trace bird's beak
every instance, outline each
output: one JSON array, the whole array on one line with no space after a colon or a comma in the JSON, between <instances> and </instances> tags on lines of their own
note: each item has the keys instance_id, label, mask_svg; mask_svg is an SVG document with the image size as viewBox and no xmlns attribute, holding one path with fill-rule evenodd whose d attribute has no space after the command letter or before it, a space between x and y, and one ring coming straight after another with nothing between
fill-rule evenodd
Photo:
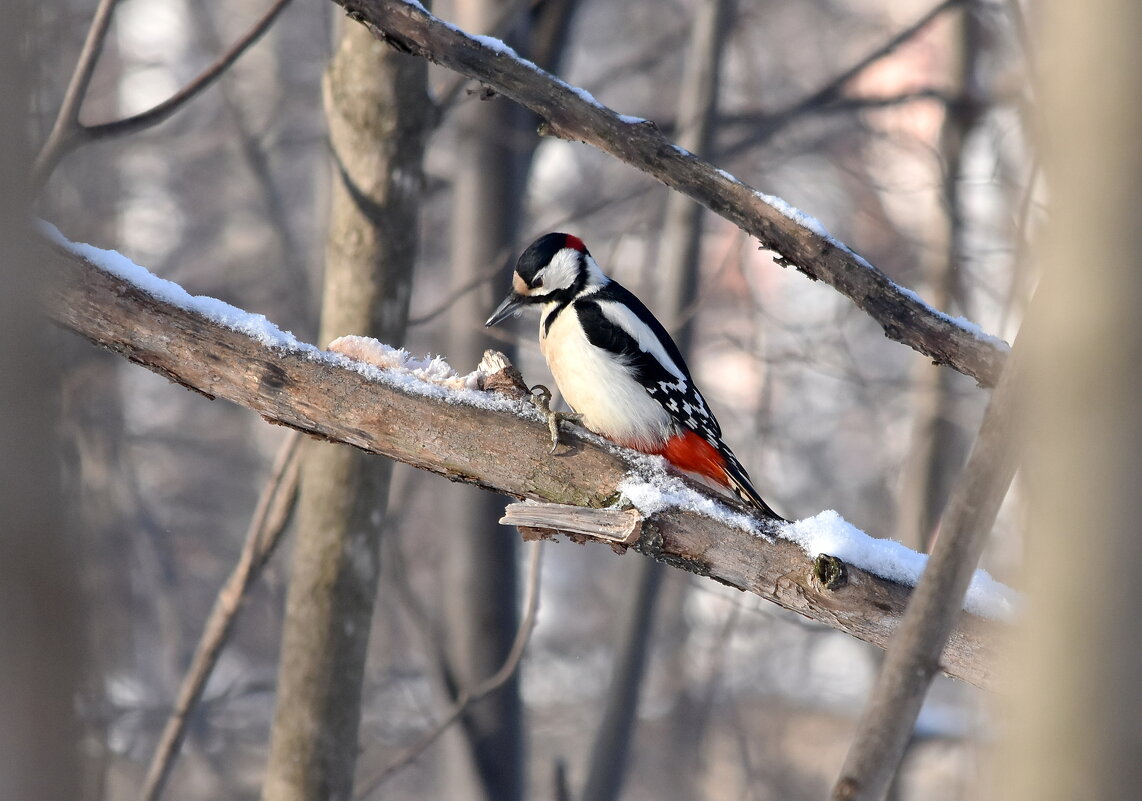
<instances>
[{"instance_id":1,"label":"bird's beak","mask_svg":"<svg viewBox=\"0 0 1142 801\"><path fill-rule=\"evenodd\" d=\"M519 311L525 300L525 296L513 291L507 296L485 323L485 327L490 327L496 325Z\"/></svg>"}]
</instances>

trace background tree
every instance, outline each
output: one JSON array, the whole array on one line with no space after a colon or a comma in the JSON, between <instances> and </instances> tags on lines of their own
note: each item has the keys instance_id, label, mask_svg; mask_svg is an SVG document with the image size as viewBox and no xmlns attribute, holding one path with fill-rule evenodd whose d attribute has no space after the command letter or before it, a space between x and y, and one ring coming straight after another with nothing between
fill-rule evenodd
<instances>
[{"instance_id":1,"label":"background tree","mask_svg":"<svg viewBox=\"0 0 1142 801\"><path fill-rule=\"evenodd\" d=\"M520 108L499 98L477 103L470 94L455 108L452 155L452 206L448 234L451 287L480 286L451 305L447 317L448 332L443 350L459 365L475 365L493 342L482 327L493 304L493 285L481 279L508 257L519 226L526 177L527 153L533 149L535 136ZM469 487L457 486L447 488L445 530L448 534L446 586L455 589L443 596L447 662L452 699L495 672L508 654L517 624L517 538L496 523L502 500ZM474 785L483 791L471 797L512 801L524 798L524 722L516 677L465 712L461 720L448 786L439 792L450 797L466 797ZM497 34L519 49L529 35L526 18L511 14L511 3L498 0L464 0L456 4L456 22L466 29Z\"/></svg>"},{"instance_id":2,"label":"background tree","mask_svg":"<svg viewBox=\"0 0 1142 801\"><path fill-rule=\"evenodd\" d=\"M1026 385L1027 481L1031 498L1030 525L1036 536L1027 545L1028 620L1021 632L1012 672L1019 677L1010 706L1012 735L992 767L999 778L991 797L1060 799L1078 794L1094 799L1120 798L1132 794L1140 776L1134 747L1140 740L1137 623L1142 601L1134 576L1139 565L1138 494L1142 449L1137 406L1141 333L1137 305L1142 293L1137 265L1140 243L1134 212L1142 191L1142 152L1137 135L1142 119L1139 90L1140 58L1128 32L1142 20L1137 6L1104 1L1078 15L1069 9L1050 9L1041 50L1044 168L1052 190L1051 214L1039 249L1044 275L1034 302L1044 304L1044 324L1034 329L1032 372ZM1099 242L1099 258L1086 269L1080 269L1090 242ZM1075 560L1075 531L1083 533L1082 556Z\"/></svg>"},{"instance_id":3,"label":"background tree","mask_svg":"<svg viewBox=\"0 0 1142 801\"><path fill-rule=\"evenodd\" d=\"M85 684L78 574L59 471L58 399L62 381L62 362L53 355L59 338L29 300L42 292L44 274L34 266L47 255L28 225L29 145L22 126L30 103L30 66L20 42L32 27L32 3L16 2L6 8L6 22L0 53L0 101L9 112L0 123L0 179L7 189L0 198L0 248L6 267L6 287L0 297L0 402L6 411L0 418L0 511L5 522L0 541L4 578L0 583L0 613L6 633L0 646L0 702L6 711L0 729L0 791L10 798L79 797L84 791L79 730L71 701Z\"/></svg>"},{"instance_id":4,"label":"background tree","mask_svg":"<svg viewBox=\"0 0 1142 801\"><path fill-rule=\"evenodd\" d=\"M658 621L663 582L669 580L666 566L644 559L636 564L626 565L628 596L623 598L624 613L612 635L616 655L605 706L591 750L582 796L587 801L620 798L656 623L672 634L677 641L685 638L684 624L673 617L684 605L689 586L678 576L672 607ZM666 197L656 266L657 314L686 358L691 354L693 326L689 311L697 303L703 238L703 207L676 192ZM732 4L726 0L710 0L697 6L681 77L677 111L677 139L679 146L703 156L708 155L714 126L726 33L732 22ZM679 765L676 792L678 797L692 797L695 791L688 780L693 773ZM686 760L693 755L680 740L676 758ZM686 691L681 691L675 704L686 708ZM676 721L688 728L683 712Z\"/></svg>"},{"instance_id":5,"label":"background tree","mask_svg":"<svg viewBox=\"0 0 1142 801\"><path fill-rule=\"evenodd\" d=\"M380 568L378 560L392 465L341 445L307 442L302 459L298 525L287 603L272 743L262 797L269 801L352 797L365 661ZM345 26L323 84L333 163L320 339L324 343L350 333L399 344L404 338L418 238L422 156L430 121L425 64L386 48L356 25Z\"/></svg>"}]
</instances>

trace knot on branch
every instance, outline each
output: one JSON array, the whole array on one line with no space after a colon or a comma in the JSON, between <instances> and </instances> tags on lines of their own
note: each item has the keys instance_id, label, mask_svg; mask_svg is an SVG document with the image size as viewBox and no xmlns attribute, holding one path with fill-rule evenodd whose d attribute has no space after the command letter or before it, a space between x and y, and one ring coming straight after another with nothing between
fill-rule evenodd
<instances>
[{"instance_id":1,"label":"knot on branch","mask_svg":"<svg viewBox=\"0 0 1142 801\"><path fill-rule=\"evenodd\" d=\"M814 561L812 571L813 581L828 591L834 591L844 586L848 580L846 563L839 558L825 554L819 554Z\"/></svg>"},{"instance_id":2,"label":"knot on branch","mask_svg":"<svg viewBox=\"0 0 1142 801\"><path fill-rule=\"evenodd\" d=\"M478 373L482 375L482 389L517 399L523 399L529 397L531 393L520 372L502 352L489 349L484 354L477 368Z\"/></svg>"}]
</instances>

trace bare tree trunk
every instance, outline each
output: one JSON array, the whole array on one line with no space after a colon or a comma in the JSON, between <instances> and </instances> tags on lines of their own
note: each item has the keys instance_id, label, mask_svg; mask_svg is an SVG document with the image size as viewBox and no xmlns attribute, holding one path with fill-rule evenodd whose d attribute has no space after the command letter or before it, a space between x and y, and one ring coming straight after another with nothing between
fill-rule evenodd
<instances>
[{"instance_id":1,"label":"bare tree trunk","mask_svg":"<svg viewBox=\"0 0 1142 801\"><path fill-rule=\"evenodd\" d=\"M266 801L350 799L356 757L362 678L379 568L378 546L392 463L371 458L346 446L310 442L303 461L297 535L289 593L271 751L263 794ZM334 172L320 342L348 333L374 336L391 343L403 340L416 250L421 164L429 112L424 61L396 53L356 25L347 25L324 81Z\"/></svg>"},{"instance_id":2,"label":"bare tree trunk","mask_svg":"<svg viewBox=\"0 0 1142 801\"><path fill-rule=\"evenodd\" d=\"M603 715L592 747L587 777L581 798L585 801L612 801L620 797L626 774L634 724L636 718L653 628L653 619L665 568L652 560L644 559L637 562L631 594L624 599L626 610L615 633L616 657Z\"/></svg>"},{"instance_id":3,"label":"bare tree trunk","mask_svg":"<svg viewBox=\"0 0 1142 801\"><path fill-rule=\"evenodd\" d=\"M957 424L957 375L945 369L936 369L926 360L916 360L914 391L915 418L912 429L912 449L904 476L895 538L918 550L927 552L957 476L965 461L970 441ZM942 258L932 265L927 299L937 308L952 313L954 307L962 302L962 273L966 266L967 222L961 187L965 146L984 115L984 90L982 79L985 34L980 9L968 4L959 16L960 61L958 101L949 104L941 133L943 162L943 206L946 222L946 247Z\"/></svg>"},{"instance_id":4,"label":"bare tree trunk","mask_svg":"<svg viewBox=\"0 0 1142 801\"><path fill-rule=\"evenodd\" d=\"M447 489L448 548L444 627L452 697L490 677L505 660L517 626L517 537L497 523L504 504L501 498L458 485ZM505 258L518 226L523 184L518 158L527 135L520 108L498 97L489 102L466 101L455 113L459 136L451 228L451 266L453 286L465 285ZM446 779L448 797L512 801L523 797L524 738L518 678L513 676L503 687L469 708L461 718L461 728L449 741L451 752ZM484 334L482 325L494 303L490 288L469 294L452 307L446 353L451 363L463 371L476 366L484 350L493 344ZM493 31L509 4L500 0L466 0L457 4L457 22L468 30Z\"/></svg>"},{"instance_id":5,"label":"bare tree trunk","mask_svg":"<svg viewBox=\"0 0 1142 801\"><path fill-rule=\"evenodd\" d=\"M448 550L449 592L445 600L448 665L454 695L493 674L503 662L517 627L516 571L516 538L496 523L502 511L502 499L457 485L449 490L450 531L454 538ZM517 236L527 175L538 142L533 115L499 97L489 103L468 103L456 113L460 137L451 232L453 286L465 285L509 257ZM481 797L502 801L523 798L525 745L517 678L513 678L498 691L475 705L462 717L464 763L475 770L453 763L449 778L451 797ZM513 44L528 42L528 56L550 70L561 58L575 0L560 0L539 5L526 21L513 27ZM459 369L470 369L494 343L484 336L482 325L494 304L493 293L486 291L469 294L452 307L447 356ZM465 0L457 5L457 22L468 30L491 31L502 25L512 0ZM519 29L533 23L533 31Z\"/></svg>"},{"instance_id":6,"label":"bare tree trunk","mask_svg":"<svg viewBox=\"0 0 1142 801\"><path fill-rule=\"evenodd\" d=\"M1142 297L1142 232L1137 219L1142 200L1142 60L1136 33L1142 29L1142 6L1126 0L1103 0L1080 5L1053 4L1047 9L1042 89L1046 114L1042 137L1052 210L1039 249L1045 272L1034 303L1050 313L1036 335L1025 401L1030 429L1025 476L1030 493L1026 618L1013 666L1014 716L1005 719L1001 785L993 797L1016 801L1076 799L1105 801L1138 797L1142 776L1139 746L1142 741L1142 648L1138 648L1142 616L1142 539L1138 527L1142 516L1142 315L1138 312Z\"/></svg>"},{"instance_id":7,"label":"bare tree trunk","mask_svg":"<svg viewBox=\"0 0 1142 801\"><path fill-rule=\"evenodd\" d=\"M584 801L611 801L621 796L650 645L654 616L666 567L650 559L623 565L630 575L630 593L621 599L628 611L615 635L616 656L606 705L592 748L583 795ZM684 354L689 352L693 332L692 319L684 313L696 300L700 267L703 207L679 193L669 193L656 273L660 290L656 311ZM704 0L697 12L678 101L678 145L703 156L710 146L717 103L722 52L732 0ZM681 769L679 782L691 773Z\"/></svg>"},{"instance_id":8,"label":"bare tree trunk","mask_svg":"<svg viewBox=\"0 0 1142 801\"><path fill-rule=\"evenodd\" d=\"M731 0L702 0L695 19L678 102L678 129L676 135L678 145L700 156L706 155L710 149L720 81L721 58L732 5ZM684 314L697 297L703 207L688 197L672 191L668 197L658 256L656 279L659 291L655 313L670 332L683 353L688 352L692 336L691 317Z\"/></svg>"},{"instance_id":9,"label":"bare tree trunk","mask_svg":"<svg viewBox=\"0 0 1142 801\"><path fill-rule=\"evenodd\" d=\"M0 536L0 615L4 633L0 640L0 797L31 800L81 797L75 699L80 685L81 649L76 567L64 536L63 498L59 482L56 409L59 394L58 333L46 322L35 300L43 292L35 265L42 259L29 226L29 150L26 138L31 76L24 58L23 37L31 23L31 4L18 1L5 8L5 27L0 39L0 150L0 246L5 267L4 286L0 296L0 495L3 530Z\"/></svg>"}]
</instances>

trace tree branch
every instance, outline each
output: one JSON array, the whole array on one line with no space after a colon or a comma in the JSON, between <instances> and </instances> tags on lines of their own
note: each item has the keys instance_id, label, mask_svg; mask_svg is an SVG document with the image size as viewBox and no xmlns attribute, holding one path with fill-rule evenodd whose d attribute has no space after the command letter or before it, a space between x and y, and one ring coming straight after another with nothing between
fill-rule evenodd
<instances>
[{"instance_id":1,"label":"tree branch","mask_svg":"<svg viewBox=\"0 0 1142 801\"><path fill-rule=\"evenodd\" d=\"M249 590L279 542L293 507L298 477L297 446L301 438L296 432L290 431L280 447L270 477L264 486L248 529L238 562L218 594L188 669L183 679L175 706L172 710L151 760L140 796L141 801L156 801L162 794L187 730L192 713L198 704Z\"/></svg>"},{"instance_id":2,"label":"tree branch","mask_svg":"<svg viewBox=\"0 0 1142 801\"><path fill-rule=\"evenodd\" d=\"M931 681L937 671L946 636L956 620L955 610L961 605L1020 460L1016 431L1020 410L1016 402L1021 381L1018 370L1022 359L1018 345L987 408L974 448L958 480L943 517L931 558L891 644L831 796L834 801L881 801L901 763Z\"/></svg>"},{"instance_id":3,"label":"tree branch","mask_svg":"<svg viewBox=\"0 0 1142 801\"><path fill-rule=\"evenodd\" d=\"M420 739L387 765L355 795L357 799L367 799L391 776L415 760L427 749L474 704L502 687L517 671L536 623L539 604L539 590L542 542L536 541L530 544L528 572L525 587L524 615L518 627L509 653L498 670L473 688L462 691L449 710L436 725L422 735Z\"/></svg>"},{"instance_id":4,"label":"tree branch","mask_svg":"<svg viewBox=\"0 0 1142 801\"><path fill-rule=\"evenodd\" d=\"M395 459L446 477L519 498L598 507L611 505L632 466L620 452L571 433L560 453L551 457L547 425L535 418L463 403L462 397L417 394L393 383L375 380L316 356L312 350L275 347L151 295L72 253L61 251L49 305L54 319L88 339L209 398L222 397L256 412L269 421ZM644 519L636 550L669 564L754 594L883 648L896 627L909 597L910 589L850 565L840 585L815 578L814 563L795 543L781 539L769 540L682 508L669 508ZM995 653L1003 626L963 613L943 655L942 671L980 686L993 686ZM761 520L758 526L776 532L776 522Z\"/></svg>"},{"instance_id":5,"label":"tree branch","mask_svg":"<svg viewBox=\"0 0 1142 801\"><path fill-rule=\"evenodd\" d=\"M270 8L241 38L191 81L167 99L144 111L121 119L93 125L86 125L79 121L79 113L109 25L111 13L117 0L101 0L71 82L51 133L35 160L32 171L33 186L39 188L64 156L86 143L110 137L129 135L161 123L212 84L263 35L290 0L276 0Z\"/></svg>"},{"instance_id":6,"label":"tree branch","mask_svg":"<svg viewBox=\"0 0 1142 801\"><path fill-rule=\"evenodd\" d=\"M694 199L758 239L763 247L778 252L780 265L791 264L811 278L828 282L879 323L888 337L972 377L985 386L994 386L1009 349L1006 345L936 311L824 231L816 221L755 190L667 140L652 122L621 116L595 101L587 92L571 86L522 59L503 46L473 37L425 12L422 7L398 0L334 0L379 38L402 51L424 57L484 83L542 117L544 133L593 145Z\"/></svg>"},{"instance_id":7,"label":"tree branch","mask_svg":"<svg viewBox=\"0 0 1142 801\"><path fill-rule=\"evenodd\" d=\"M38 187L55 166L63 155L78 146L74 140L82 134L84 127L79 120L80 109L85 98L109 29L113 10L118 0L99 0L78 59L51 130L33 165L31 181L33 187Z\"/></svg>"}]
</instances>

